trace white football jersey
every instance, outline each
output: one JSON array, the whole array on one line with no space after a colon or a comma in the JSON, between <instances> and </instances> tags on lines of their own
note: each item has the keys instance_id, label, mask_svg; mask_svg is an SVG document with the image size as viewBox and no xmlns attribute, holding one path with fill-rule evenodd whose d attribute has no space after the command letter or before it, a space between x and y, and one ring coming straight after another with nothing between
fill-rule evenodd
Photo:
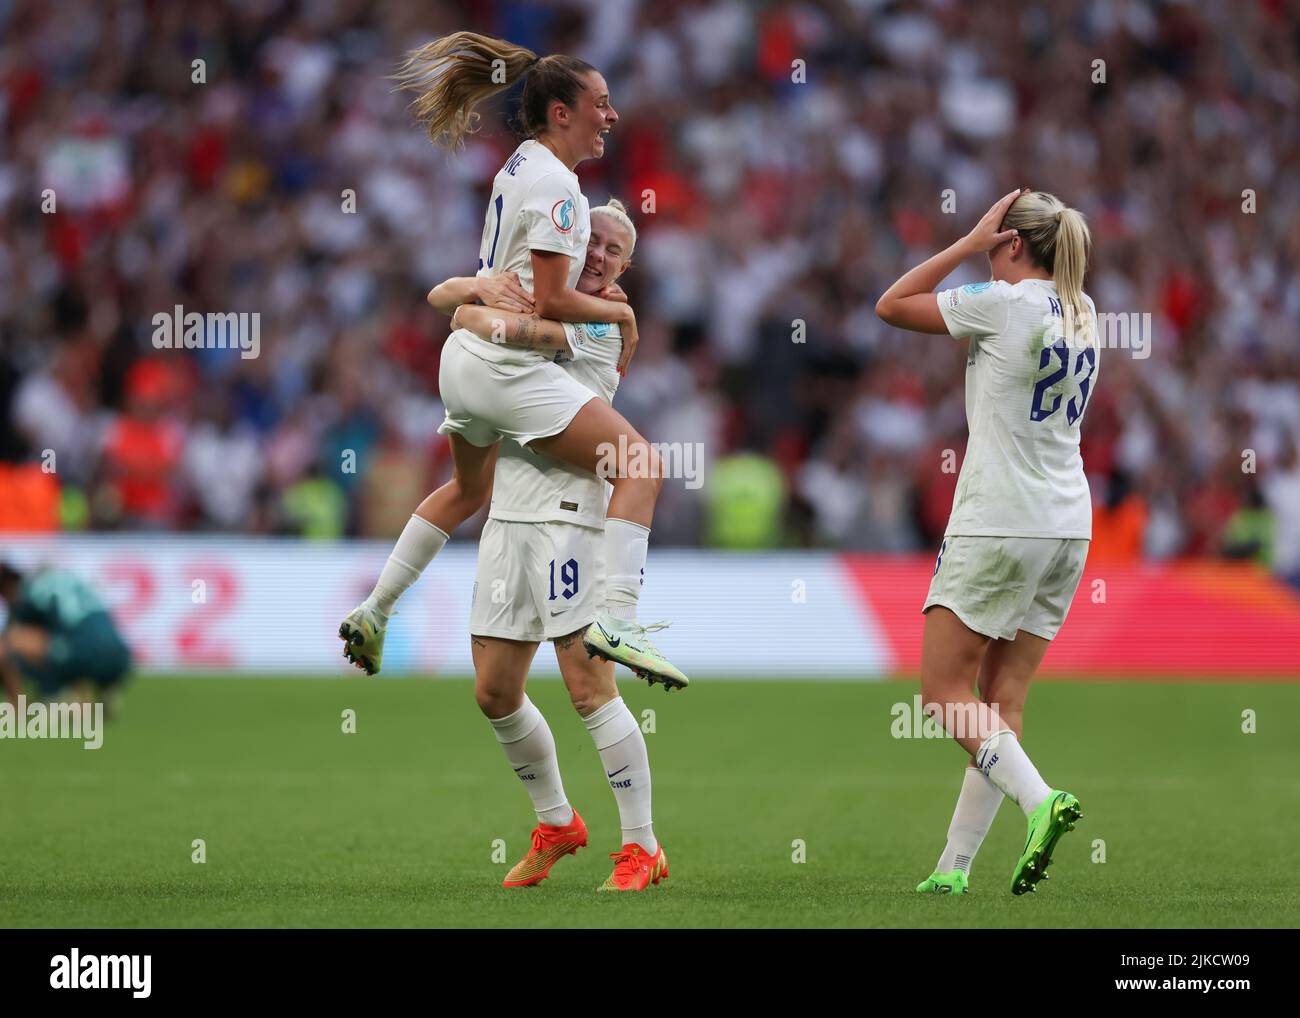
<instances>
[{"instance_id":1,"label":"white football jersey","mask_svg":"<svg viewBox=\"0 0 1300 1018\"><path fill-rule=\"evenodd\" d=\"M500 450L494 475L490 518L518 522L568 522L603 530L611 484L602 478L550 457L534 453L512 441L504 440ZM611 405L620 380L616 366L623 346L618 325L565 323L572 354L558 354L555 361L568 373Z\"/></svg>"},{"instance_id":2,"label":"white football jersey","mask_svg":"<svg viewBox=\"0 0 1300 1018\"><path fill-rule=\"evenodd\" d=\"M938 307L953 338L970 337L966 377L966 405L969 439L946 532L950 536L1091 538L1092 513L1091 498L1079 448L1082 417L1097 382L1100 354L1095 335L1085 344L1079 331L1070 339L1054 282L1030 278L1014 285L1001 281L971 284L937 293ZM1092 320L1096 322L1095 305L1084 295Z\"/></svg>"},{"instance_id":3,"label":"white football jersey","mask_svg":"<svg viewBox=\"0 0 1300 1018\"><path fill-rule=\"evenodd\" d=\"M584 264L590 232L589 204L580 191L578 179L548 148L536 141L526 140L513 152L494 179L480 247L478 276L489 276L515 271L522 285L530 294L533 290L531 251L536 250L560 253L570 256L568 287L575 288ZM467 330L457 330L467 350L489 361L518 364L536 363L547 356L544 352L511 348L482 339Z\"/></svg>"}]
</instances>

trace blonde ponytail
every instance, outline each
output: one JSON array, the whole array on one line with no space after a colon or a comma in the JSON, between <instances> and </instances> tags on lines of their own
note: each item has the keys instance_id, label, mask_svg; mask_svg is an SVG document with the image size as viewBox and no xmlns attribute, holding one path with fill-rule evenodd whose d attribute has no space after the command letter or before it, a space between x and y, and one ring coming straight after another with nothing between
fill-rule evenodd
<instances>
[{"instance_id":1,"label":"blonde ponytail","mask_svg":"<svg viewBox=\"0 0 1300 1018\"><path fill-rule=\"evenodd\" d=\"M433 41L409 53L394 76L399 89L417 93L411 105L415 120L424 126L432 142L455 149L477 128L479 116L475 108L490 97L509 88L540 59L532 51L505 41L466 31L460 31Z\"/></svg>"},{"instance_id":2,"label":"blonde ponytail","mask_svg":"<svg viewBox=\"0 0 1300 1018\"><path fill-rule=\"evenodd\" d=\"M1064 306L1073 306L1080 322L1089 316L1083 297L1083 283L1086 272L1091 243L1090 232L1083 216L1076 209L1065 207L1058 214L1058 225L1056 234L1054 263L1052 267L1053 279Z\"/></svg>"},{"instance_id":3,"label":"blonde ponytail","mask_svg":"<svg viewBox=\"0 0 1300 1018\"><path fill-rule=\"evenodd\" d=\"M520 100L519 126L526 137L535 138L547 131L551 104L558 101L573 110L581 91L588 87L584 76L596 68L577 58L560 54L539 57L529 49L498 39L462 30L429 43L409 53L394 76L399 89L417 93L410 107L417 122L424 126L433 142L454 149L477 129L479 115L475 108L495 94L505 91L521 79L524 83Z\"/></svg>"},{"instance_id":4,"label":"blonde ponytail","mask_svg":"<svg viewBox=\"0 0 1300 1018\"><path fill-rule=\"evenodd\" d=\"M1083 285L1091 249L1091 235L1084 216L1076 210L1066 206L1054 195L1043 192L1027 192L1014 201L1004 220L1002 229L1015 229L1026 245L1034 264L1050 272L1063 306L1077 327L1082 327L1086 338L1091 330L1090 314L1083 296Z\"/></svg>"}]
</instances>

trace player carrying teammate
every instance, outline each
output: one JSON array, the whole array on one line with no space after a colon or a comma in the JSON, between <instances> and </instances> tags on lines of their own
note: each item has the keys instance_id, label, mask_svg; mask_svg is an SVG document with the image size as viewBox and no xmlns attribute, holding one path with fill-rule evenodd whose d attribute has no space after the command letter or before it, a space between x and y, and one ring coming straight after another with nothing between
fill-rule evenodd
<instances>
[{"instance_id":1,"label":"player carrying teammate","mask_svg":"<svg viewBox=\"0 0 1300 1018\"><path fill-rule=\"evenodd\" d=\"M512 348L457 328L443 348L438 381L447 416L440 430L451 438L453 479L426 498L404 529L371 595L339 627L346 655L372 675L381 668L384 632L397 598L417 578L458 526L486 502L502 437L592 473L601 470L608 450L627 450L626 462L608 478L613 485L604 532L607 589L604 609L583 636L588 649L669 687L686 685L686 677L664 658L635 619L648 548L649 529L661 483L661 469L653 449L615 410L537 350ZM477 105L522 78L521 119L526 137L496 175L481 240L476 300L533 311L557 322L618 324L623 340L619 369L624 370L637 345L636 319L629 305L576 290L590 233L589 208L573 169L582 161L604 155L605 135L617 121L603 76L586 62L558 54L541 58L521 46L460 31L414 51L404 64L398 82L418 94L412 109L433 140L454 147L475 128ZM626 469L628 464L649 464L648 470ZM518 283L501 278L513 272Z\"/></svg>"},{"instance_id":2,"label":"player carrying teammate","mask_svg":"<svg viewBox=\"0 0 1300 1018\"><path fill-rule=\"evenodd\" d=\"M1081 816L1077 798L1047 785L1020 745L1024 707L1031 679L1064 620L1081 576L1091 535L1091 499L1079 449L1081 421L1097 379L1099 359L1093 302L1082 290L1091 240L1083 216L1049 194L1024 190L1003 196L964 239L905 274L880 297L876 313L891 326L969 339L965 394L970 439L927 600L921 671L922 701L942 707L944 727L971 756L943 852L935 872L917 887L920 892L965 893L970 865L1005 794L1028 818L1028 840L1011 876L1014 895L1030 891L1043 878L1056 844ZM991 281L933 293L935 287L968 257L985 252L992 267Z\"/></svg>"},{"instance_id":3,"label":"player carrying teammate","mask_svg":"<svg viewBox=\"0 0 1300 1018\"><path fill-rule=\"evenodd\" d=\"M602 528L609 484L595 475L505 441L496 462L490 514L481 536L470 626L478 702L532 801L538 820L527 856L507 873L504 887L532 886L545 879L555 861L587 845L587 826L566 798L550 727L524 692L529 667L541 640L552 640L567 692L593 739L620 812L623 842L602 891L643 891L668 876L667 862L651 823L651 780L645 740L636 719L619 695L611 663L588 654L579 638L604 604ZM618 326L564 324L468 303L476 280L463 277L442 283L429 294L430 303L481 337L556 351L564 370L609 403L618 387L621 344ZM613 200L591 211L591 237L578 287L582 292L621 296L615 281L628 267L637 235L623 205Z\"/></svg>"}]
</instances>

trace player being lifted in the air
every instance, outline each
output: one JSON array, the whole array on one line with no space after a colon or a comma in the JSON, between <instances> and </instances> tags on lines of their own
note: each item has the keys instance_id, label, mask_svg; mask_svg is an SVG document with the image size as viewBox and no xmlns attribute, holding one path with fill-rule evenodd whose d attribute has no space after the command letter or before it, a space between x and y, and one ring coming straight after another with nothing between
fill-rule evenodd
<instances>
[{"instance_id":1,"label":"player being lifted in the air","mask_svg":"<svg viewBox=\"0 0 1300 1018\"><path fill-rule=\"evenodd\" d=\"M651 823L651 777L645 739L634 715L619 695L612 664L589 654L580 637L605 604L604 550L602 535L609 484L595 475L505 441L496 462L490 512L480 540L470 626L478 705L489 720L511 766L531 798L538 819L527 856L511 869L503 882L506 887L533 886L546 878L555 861L587 845L587 825L568 801L561 778L554 739L547 721L524 692L528 671L540 641L551 639L571 701L592 737L619 810L623 834L612 872L600 891L644 891L668 876L667 860ZM622 340L617 325L573 325L473 304L474 277L440 283L429 295L430 303L482 338L556 351L563 370L610 403L618 386ZM591 211L591 237L578 287L584 293L622 294L615 282L629 266L637 233L622 204L612 201Z\"/></svg>"},{"instance_id":2,"label":"player being lifted in the air","mask_svg":"<svg viewBox=\"0 0 1300 1018\"><path fill-rule=\"evenodd\" d=\"M582 638L590 650L670 688L686 686L686 677L659 652L636 616L661 472L655 451L619 413L538 351L508 347L459 328L447 340L440 360L439 389L447 414L440 430L450 437L454 477L424 500L404 529L370 596L344 619L339 628L347 656L371 674L380 671L385 630L396 601L442 548L451 532L486 503L502 438L592 473L600 469L607 450L628 450L627 463L648 463L650 469L618 469L608 478L613 486L604 529L606 604ZM578 163L603 156L606 134L618 121L605 80L593 66L563 54L543 57L504 41L460 31L415 50L404 64L399 83L417 94L412 109L433 140L454 147L474 128L477 105L522 79L520 120L526 137L495 176L481 239L475 298L498 307L515 305L560 322L619 324L623 343L619 370L625 369L637 343L636 321L629 304L578 291L590 229L589 207L574 171Z\"/></svg>"}]
</instances>

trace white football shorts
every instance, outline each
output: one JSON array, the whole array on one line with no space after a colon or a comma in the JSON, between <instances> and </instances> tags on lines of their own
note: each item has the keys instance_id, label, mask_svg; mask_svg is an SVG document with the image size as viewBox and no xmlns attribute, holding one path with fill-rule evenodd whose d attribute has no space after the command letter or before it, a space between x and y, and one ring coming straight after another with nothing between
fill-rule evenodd
<instances>
[{"instance_id":1,"label":"white football shorts","mask_svg":"<svg viewBox=\"0 0 1300 1018\"><path fill-rule=\"evenodd\" d=\"M586 403L598 396L550 360L527 363L504 363L486 360L467 350L454 333L445 344L440 361L439 390L447 415L438 432L459 434L472 445L487 448L505 436L525 445L533 440L561 433Z\"/></svg>"},{"instance_id":2,"label":"white football shorts","mask_svg":"<svg viewBox=\"0 0 1300 1018\"><path fill-rule=\"evenodd\" d=\"M970 630L995 639L1013 640L1019 630L1049 640L1054 638L1064 622L1082 575L1090 542L1085 539L947 536L942 544L923 612L936 604L951 609Z\"/></svg>"},{"instance_id":3,"label":"white football shorts","mask_svg":"<svg viewBox=\"0 0 1300 1018\"><path fill-rule=\"evenodd\" d=\"M570 634L589 625L603 609L605 600L604 531L564 522L529 523L488 519L479 541L477 567L470 612L470 634L537 643Z\"/></svg>"}]
</instances>

